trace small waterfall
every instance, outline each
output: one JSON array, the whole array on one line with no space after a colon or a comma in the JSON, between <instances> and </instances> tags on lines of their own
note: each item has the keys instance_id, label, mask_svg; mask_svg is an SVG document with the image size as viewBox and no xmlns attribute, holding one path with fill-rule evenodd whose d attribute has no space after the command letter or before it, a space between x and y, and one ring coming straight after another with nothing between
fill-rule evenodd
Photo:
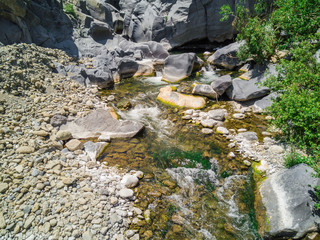
<instances>
[{"instance_id":1,"label":"small waterfall","mask_svg":"<svg viewBox=\"0 0 320 240\"><path fill-rule=\"evenodd\" d=\"M158 135L160 138L170 135L170 130L174 125L170 120L161 118L163 111L159 107L156 101L155 101L159 86L168 84L162 81L161 82L161 77L146 77L148 78L143 78L139 80L141 84L149 86L155 86L155 88L149 88L150 90L145 91L138 94L129 101L135 106L127 111L118 111L118 113L121 117L123 119L133 120L142 122L145 126L147 128Z\"/></svg>"},{"instance_id":2,"label":"small waterfall","mask_svg":"<svg viewBox=\"0 0 320 240\"><path fill-rule=\"evenodd\" d=\"M162 72L158 71L154 72L156 73L156 77L161 77L162 79Z\"/></svg>"}]
</instances>

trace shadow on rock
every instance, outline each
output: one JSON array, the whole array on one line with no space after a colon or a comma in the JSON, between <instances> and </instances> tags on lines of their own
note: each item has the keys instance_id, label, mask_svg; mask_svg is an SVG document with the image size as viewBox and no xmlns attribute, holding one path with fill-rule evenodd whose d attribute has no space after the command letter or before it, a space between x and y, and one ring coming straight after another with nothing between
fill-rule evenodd
<instances>
[{"instance_id":1,"label":"shadow on rock","mask_svg":"<svg viewBox=\"0 0 320 240\"><path fill-rule=\"evenodd\" d=\"M29 1L14 0L10 1L1 1L0 7L3 11L0 12L0 42L6 45L10 44L23 42L28 43L34 43L37 45L50 48L56 48L61 49L73 56L78 57L78 48L74 43L72 38L73 34L73 26L72 22L64 12L62 6L56 0L35 0Z\"/></svg>"}]
</instances>

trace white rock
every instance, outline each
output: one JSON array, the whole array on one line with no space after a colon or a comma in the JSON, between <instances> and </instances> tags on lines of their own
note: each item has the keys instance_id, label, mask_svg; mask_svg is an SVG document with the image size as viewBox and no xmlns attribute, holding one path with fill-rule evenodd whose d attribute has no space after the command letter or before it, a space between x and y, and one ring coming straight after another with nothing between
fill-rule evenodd
<instances>
[{"instance_id":1,"label":"white rock","mask_svg":"<svg viewBox=\"0 0 320 240\"><path fill-rule=\"evenodd\" d=\"M284 151L283 147L276 145L272 145L274 146L270 146L269 150L274 153L279 154L284 153Z\"/></svg>"},{"instance_id":2,"label":"white rock","mask_svg":"<svg viewBox=\"0 0 320 240\"><path fill-rule=\"evenodd\" d=\"M136 176L132 175L125 175L121 181L121 183L125 185L126 187L131 188L132 188L138 185L139 181L139 180Z\"/></svg>"},{"instance_id":3,"label":"white rock","mask_svg":"<svg viewBox=\"0 0 320 240\"><path fill-rule=\"evenodd\" d=\"M29 154L34 152L35 151L34 147L28 146L23 146L19 147L16 151L16 153L21 154Z\"/></svg>"},{"instance_id":4,"label":"white rock","mask_svg":"<svg viewBox=\"0 0 320 240\"><path fill-rule=\"evenodd\" d=\"M247 116L245 114L239 113L235 113L234 115L233 113L233 118L237 119L241 119L240 120L245 118Z\"/></svg>"},{"instance_id":5,"label":"white rock","mask_svg":"<svg viewBox=\"0 0 320 240\"><path fill-rule=\"evenodd\" d=\"M218 133L226 135L230 134L229 133L228 129L227 129L224 127L217 127L217 131L216 129L217 133Z\"/></svg>"},{"instance_id":6,"label":"white rock","mask_svg":"<svg viewBox=\"0 0 320 240\"><path fill-rule=\"evenodd\" d=\"M66 147L71 151L74 151L83 149L83 145L84 147L83 143L76 139L73 139L71 140L66 143Z\"/></svg>"},{"instance_id":7,"label":"white rock","mask_svg":"<svg viewBox=\"0 0 320 240\"><path fill-rule=\"evenodd\" d=\"M4 229L6 226L6 222L4 216L2 212L0 212L0 229Z\"/></svg>"},{"instance_id":8,"label":"white rock","mask_svg":"<svg viewBox=\"0 0 320 240\"><path fill-rule=\"evenodd\" d=\"M65 141L63 140L68 140L72 138L72 135L70 131L64 130L59 130L56 135L56 140L61 140Z\"/></svg>"},{"instance_id":9,"label":"white rock","mask_svg":"<svg viewBox=\"0 0 320 240\"><path fill-rule=\"evenodd\" d=\"M209 128L204 128L200 131L205 134L209 134L213 133L213 130Z\"/></svg>"},{"instance_id":10,"label":"white rock","mask_svg":"<svg viewBox=\"0 0 320 240\"><path fill-rule=\"evenodd\" d=\"M247 166L251 166L251 162L247 160L244 160L243 163Z\"/></svg>"},{"instance_id":11,"label":"white rock","mask_svg":"<svg viewBox=\"0 0 320 240\"><path fill-rule=\"evenodd\" d=\"M122 189L119 191L119 196L122 198L129 198L133 197L134 193L133 190L126 188Z\"/></svg>"}]
</instances>

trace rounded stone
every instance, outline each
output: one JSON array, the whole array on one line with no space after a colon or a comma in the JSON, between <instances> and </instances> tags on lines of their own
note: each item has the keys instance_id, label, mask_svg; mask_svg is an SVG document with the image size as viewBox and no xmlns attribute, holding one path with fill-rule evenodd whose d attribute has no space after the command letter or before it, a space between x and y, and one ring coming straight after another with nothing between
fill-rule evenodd
<instances>
[{"instance_id":1,"label":"rounded stone","mask_svg":"<svg viewBox=\"0 0 320 240\"><path fill-rule=\"evenodd\" d=\"M23 146L19 147L16 151L16 153L21 154L29 154L35 152L35 149L33 147L27 146Z\"/></svg>"},{"instance_id":2,"label":"rounded stone","mask_svg":"<svg viewBox=\"0 0 320 240\"><path fill-rule=\"evenodd\" d=\"M4 193L8 190L9 186L8 183L0 183L0 193Z\"/></svg>"},{"instance_id":3,"label":"rounded stone","mask_svg":"<svg viewBox=\"0 0 320 240\"><path fill-rule=\"evenodd\" d=\"M128 188L132 188L137 186L139 182L139 180L136 176L132 175L125 175L122 180L121 183L125 185Z\"/></svg>"},{"instance_id":4,"label":"rounded stone","mask_svg":"<svg viewBox=\"0 0 320 240\"><path fill-rule=\"evenodd\" d=\"M216 129L217 133L218 133L226 135L230 134L229 133L228 129L227 129L224 127L217 127L217 131Z\"/></svg>"},{"instance_id":5,"label":"rounded stone","mask_svg":"<svg viewBox=\"0 0 320 240\"><path fill-rule=\"evenodd\" d=\"M68 139L72 138L72 136L71 132L70 132L66 130L59 130L56 135L56 140L70 140Z\"/></svg>"},{"instance_id":6,"label":"rounded stone","mask_svg":"<svg viewBox=\"0 0 320 240\"><path fill-rule=\"evenodd\" d=\"M129 198L133 197L134 193L133 190L126 188L122 189L119 191L119 196L122 198Z\"/></svg>"},{"instance_id":7,"label":"rounded stone","mask_svg":"<svg viewBox=\"0 0 320 240\"><path fill-rule=\"evenodd\" d=\"M66 143L66 147L71 151L74 151L83 149L84 146L82 142L76 139L73 139L71 140Z\"/></svg>"}]
</instances>

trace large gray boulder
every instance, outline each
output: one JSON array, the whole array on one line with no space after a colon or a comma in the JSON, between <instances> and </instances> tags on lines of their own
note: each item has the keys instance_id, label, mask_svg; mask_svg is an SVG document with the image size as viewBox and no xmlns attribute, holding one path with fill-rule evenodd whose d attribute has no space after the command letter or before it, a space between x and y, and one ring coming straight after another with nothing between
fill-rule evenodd
<instances>
[{"instance_id":1,"label":"large gray boulder","mask_svg":"<svg viewBox=\"0 0 320 240\"><path fill-rule=\"evenodd\" d=\"M113 32L109 25L103 22L96 21L92 21L91 24L88 34L97 42L104 44L108 41L107 40L112 38L113 36Z\"/></svg>"},{"instance_id":2,"label":"large gray boulder","mask_svg":"<svg viewBox=\"0 0 320 240\"><path fill-rule=\"evenodd\" d=\"M88 82L87 80L86 85L98 85L98 87L103 88L108 88L113 85L114 82L111 73L103 71L104 70L98 69L87 69L86 71Z\"/></svg>"},{"instance_id":3,"label":"large gray boulder","mask_svg":"<svg viewBox=\"0 0 320 240\"><path fill-rule=\"evenodd\" d=\"M162 79L168 82L175 83L190 76L192 72L194 67L194 63L197 61L197 57L195 53L185 53L181 54L173 55L168 56L165 60Z\"/></svg>"},{"instance_id":4,"label":"large gray boulder","mask_svg":"<svg viewBox=\"0 0 320 240\"><path fill-rule=\"evenodd\" d=\"M270 91L270 89L266 87L260 86L260 82L257 78L249 80L248 81L237 78L232 80L232 86L228 88L226 92L229 98L236 101L247 101L249 100L259 98L268 95Z\"/></svg>"},{"instance_id":5,"label":"large gray boulder","mask_svg":"<svg viewBox=\"0 0 320 240\"><path fill-rule=\"evenodd\" d=\"M110 137L111 139L116 138L132 138L144 128L143 124L137 122L126 120L117 120L113 118L109 111L103 109L99 109L92 112L88 115L86 117L80 118L61 126L59 130L66 130L72 133L73 138L81 139L98 138L99 136Z\"/></svg>"},{"instance_id":6,"label":"large gray boulder","mask_svg":"<svg viewBox=\"0 0 320 240\"><path fill-rule=\"evenodd\" d=\"M290 238L297 239L302 237L309 232L318 231L318 227L320 223L319 211L315 210L314 203L315 194L314 186L320 186L320 182L318 178L314 177L315 172L309 167L303 164L276 173L267 178L262 184L260 190L262 201L266 209L266 216L264 237L268 239L283 238Z\"/></svg>"},{"instance_id":7,"label":"large gray boulder","mask_svg":"<svg viewBox=\"0 0 320 240\"><path fill-rule=\"evenodd\" d=\"M212 89L220 96L223 95L223 94L232 84L231 76L229 75L225 75L223 76L218 78L214 80L211 84Z\"/></svg>"},{"instance_id":8,"label":"large gray boulder","mask_svg":"<svg viewBox=\"0 0 320 240\"><path fill-rule=\"evenodd\" d=\"M232 70L244 64L237 56L237 51L238 53L240 46L244 45L244 41L240 41L242 42L236 42L228 45L218 50L206 60L211 64L221 68L226 68L224 69Z\"/></svg>"}]
</instances>

